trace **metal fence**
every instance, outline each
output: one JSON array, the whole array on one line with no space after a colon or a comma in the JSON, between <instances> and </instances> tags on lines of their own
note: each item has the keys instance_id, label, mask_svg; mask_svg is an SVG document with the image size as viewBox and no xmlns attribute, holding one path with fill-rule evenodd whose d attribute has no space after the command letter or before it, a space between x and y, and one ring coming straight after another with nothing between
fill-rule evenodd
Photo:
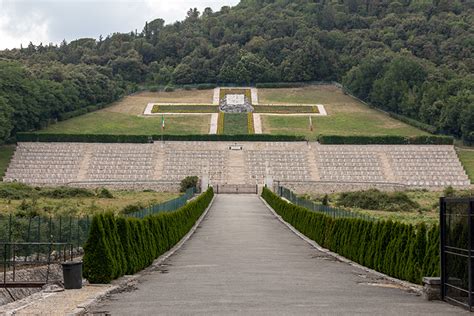
<instances>
[{"instance_id":1,"label":"metal fence","mask_svg":"<svg viewBox=\"0 0 474 316\"><path fill-rule=\"evenodd\" d=\"M15 242L19 243L38 242L54 242L67 243L71 244L75 247L79 247L83 245L87 238L90 224L90 220L88 216L84 217L65 216L53 217L48 217L38 216L34 217L28 216L20 216L9 214L11 215L0 215L0 242Z\"/></svg>"},{"instance_id":2,"label":"metal fence","mask_svg":"<svg viewBox=\"0 0 474 316\"><path fill-rule=\"evenodd\" d=\"M440 204L441 256L441 293L442 299L465 307L472 311L474 303L474 254L473 250L474 244L474 198L441 198Z\"/></svg>"},{"instance_id":3,"label":"metal fence","mask_svg":"<svg viewBox=\"0 0 474 316\"><path fill-rule=\"evenodd\" d=\"M254 185L234 184L219 184L215 185L215 190L216 194L257 194L259 193L259 189L258 185Z\"/></svg>"},{"instance_id":4,"label":"metal fence","mask_svg":"<svg viewBox=\"0 0 474 316\"><path fill-rule=\"evenodd\" d=\"M313 201L299 197L293 192L290 189L280 186L278 188L278 195L288 200L292 203L299 206L306 208L312 211L317 212L323 213L334 218L355 218L367 220L375 222L376 218L367 215L336 208L332 207L326 205L318 204Z\"/></svg>"},{"instance_id":5,"label":"metal fence","mask_svg":"<svg viewBox=\"0 0 474 316\"><path fill-rule=\"evenodd\" d=\"M177 198L163 203L152 205L139 211L134 212L126 215L128 217L143 218L149 215L158 213L163 212L173 211L180 208L185 205L186 205L187 201L193 197L196 190L195 188L189 188L183 195Z\"/></svg>"}]
</instances>

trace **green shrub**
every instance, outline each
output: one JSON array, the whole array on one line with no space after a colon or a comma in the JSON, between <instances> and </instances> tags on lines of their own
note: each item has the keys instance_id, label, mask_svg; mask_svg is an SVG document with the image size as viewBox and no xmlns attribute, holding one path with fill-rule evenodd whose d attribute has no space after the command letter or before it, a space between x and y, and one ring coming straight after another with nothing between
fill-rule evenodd
<instances>
[{"instance_id":1,"label":"green shrub","mask_svg":"<svg viewBox=\"0 0 474 316\"><path fill-rule=\"evenodd\" d=\"M106 240L106 232L103 225L104 220L103 215L95 215L92 220L88 239L84 247L83 266L83 276L92 283L109 283L112 281L115 269L115 263L108 243Z\"/></svg>"},{"instance_id":2,"label":"green shrub","mask_svg":"<svg viewBox=\"0 0 474 316\"><path fill-rule=\"evenodd\" d=\"M382 192L376 189L371 189L369 190L354 192L345 192L340 194L336 203L339 207L340 206L365 209L370 210L399 211L410 211L419 209L420 205L409 198L407 194L403 192Z\"/></svg>"},{"instance_id":3,"label":"green shrub","mask_svg":"<svg viewBox=\"0 0 474 316\"><path fill-rule=\"evenodd\" d=\"M164 92L171 92L175 91L174 87L172 86L167 85L164 89Z\"/></svg>"},{"instance_id":4,"label":"green shrub","mask_svg":"<svg viewBox=\"0 0 474 316\"><path fill-rule=\"evenodd\" d=\"M0 198L14 200L19 200L29 198L34 194L36 193L34 189L26 184L15 182L11 183L0 183Z\"/></svg>"},{"instance_id":5,"label":"green shrub","mask_svg":"<svg viewBox=\"0 0 474 316\"><path fill-rule=\"evenodd\" d=\"M93 197L96 195L90 190L82 188L66 187L58 187L56 188L48 189L44 189L39 192L39 196L46 197L56 199L60 199L78 197Z\"/></svg>"},{"instance_id":6,"label":"green shrub","mask_svg":"<svg viewBox=\"0 0 474 316\"><path fill-rule=\"evenodd\" d=\"M97 134L61 134L39 133L17 133L17 142L79 142L102 143L148 143L150 135L119 135ZM203 134L201 135L152 135L153 140L160 140L163 136L163 140L170 141L271 141L275 142L280 141L305 141L305 136L285 135L253 134L254 135L213 135Z\"/></svg>"},{"instance_id":7,"label":"green shrub","mask_svg":"<svg viewBox=\"0 0 474 316\"><path fill-rule=\"evenodd\" d=\"M423 276L439 276L439 229L436 225L428 230L424 225L416 227L412 225L389 221L370 221L352 218L334 218L322 213L314 212L302 207L291 204L283 200L265 187L261 195L273 209L286 221L302 233L322 246L345 257L368 267L397 278L420 284Z\"/></svg>"},{"instance_id":8,"label":"green shrub","mask_svg":"<svg viewBox=\"0 0 474 316\"><path fill-rule=\"evenodd\" d=\"M107 189L105 188L103 188L98 192L97 197L101 198L105 198L110 199L114 198L113 194Z\"/></svg>"},{"instance_id":9,"label":"green shrub","mask_svg":"<svg viewBox=\"0 0 474 316\"><path fill-rule=\"evenodd\" d=\"M452 145L454 142L454 138L447 136L395 136L391 135L375 136L352 136L330 135L318 135L318 141L322 144L362 144L360 145L369 144L400 144L404 145L415 144L443 145Z\"/></svg>"},{"instance_id":10,"label":"green shrub","mask_svg":"<svg viewBox=\"0 0 474 316\"><path fill-rule=\"evenodd\" d=\"M204 90L213 89L217 87L217 85L215 84L199 84L198 86L197 84L197 89L200 90Z\"/></svg>"},{"instance_id":11,"label":"green shrub","mask_svg":"<svg viewBox=\"0 0 474 316\"><path fill-rule=\"evenodd\" d=\"M199 178L196 176L188 176L181 181L180 186L180 192L185 192L190 188L197 188Z\"/></svg>"},{"instance_id":12,"label":"green shrub","mask_svg":"<svg viewBox=\"0 0 474 316\"><path fill-rule=\"evenodd\" d=\"M258 88L262 88L260 89L267 88L294 88L301 87L305 85L304 83L300 83L296 82L295 83L287 82L276 82L274 83L257 83L256 86Z\"/></svg>"},{"instance_id":13,"label":"green shrub","mask_svg":"<svg viewBox=\"0 0 474 316\"><path fill-rule=\"evenodd\" d=\"M214 195L211 187L206 192L179 209L172 212L162 213L148 216L143 219L117 217L110 213L96 215L93 219L88 239L84 248L84 277L92 283L110 283L110 281L127 273L131 274L143 269L148 266L158 257L170 249L185 236L209 205Z\"/></svg>"}]
</instances>

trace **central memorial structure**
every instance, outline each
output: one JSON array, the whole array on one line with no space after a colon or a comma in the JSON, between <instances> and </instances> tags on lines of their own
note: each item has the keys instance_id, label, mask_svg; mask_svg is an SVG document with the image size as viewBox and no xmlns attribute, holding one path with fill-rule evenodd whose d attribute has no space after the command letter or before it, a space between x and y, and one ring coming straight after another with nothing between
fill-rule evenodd
<instances>
[{"instance_id":1,"label":"central memorial structure","mask_svg":"<svg viewBox=\"0 0 474 316\"><path fill-rule=\"evenodd\" d=\"M223 98L220 101L219 109L223 112L228 113L244 113L253 112L254 108L252 106L251 101L243 92L242 94L238 93L233 93L231 94L225 94ZM246 90L241 90L244 92Z\"/></svg>"}]
</instances>

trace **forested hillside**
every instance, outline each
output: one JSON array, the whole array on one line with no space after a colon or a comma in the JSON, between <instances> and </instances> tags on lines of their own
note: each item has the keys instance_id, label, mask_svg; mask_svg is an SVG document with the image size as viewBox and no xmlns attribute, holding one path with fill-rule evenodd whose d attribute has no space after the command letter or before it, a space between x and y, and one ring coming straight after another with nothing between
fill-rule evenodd
<instances>
[{"instance_id":1,"label":"forested hillside","mask_svg":"<svg viewBox=\"0 0 474 316\"><path fill-rule=\"evenodd\" d=\"M287 1L244 0L234 8L224 7L218 12L190 10L183 21L166 26L161 18L146 23L142 31L123 34L115 34L99 39L81 39L57 46L31 45L24 48L0 52L0 140L4 140L18 131L37 129L53 121L94 109L114 100L139 84L157 85L203 83L225 83L248 84L266 82L339 81L356 95L378 107L433 125L440 132L474 140L474 5L472 0L306 0Z\"/></svg>"}]
</instances>

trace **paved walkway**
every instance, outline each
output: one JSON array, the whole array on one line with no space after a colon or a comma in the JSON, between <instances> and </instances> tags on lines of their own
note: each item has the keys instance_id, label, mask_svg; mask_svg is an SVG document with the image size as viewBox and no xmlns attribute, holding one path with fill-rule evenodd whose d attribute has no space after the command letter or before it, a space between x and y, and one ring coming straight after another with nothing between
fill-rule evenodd
<instances>
[{"instance_id":1,"label":"paved walkway","mask_svg":"<svg viewBox=\"0 0 474 316\"><path fill-rule=\"evenodd\" d=\"M144 276L134 290L114 295L94 308L94 312L107 311L113 315L228 314L262 315L343 314L406 315L431 314L444 315L465 313L462 309L439 302L427 302L420 297L406 292L387 282L347 264L339 262L309 246L275 218L256 195L218 195L212 208L191 239L159 269Z\"/></svg>"}]
</instances>

